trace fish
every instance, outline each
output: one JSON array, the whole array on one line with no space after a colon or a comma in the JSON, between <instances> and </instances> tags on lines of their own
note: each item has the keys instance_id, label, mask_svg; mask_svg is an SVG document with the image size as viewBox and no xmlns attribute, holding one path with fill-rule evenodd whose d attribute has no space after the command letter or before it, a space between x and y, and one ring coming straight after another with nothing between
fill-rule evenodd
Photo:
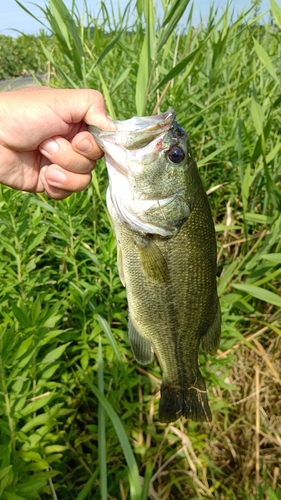
<instances>
[{"instance_id":1,"label":"fish","mask_svg":"<svg viewBox=\"0 0 281 500\"><path fill-rule=\"evenodd\" d=\"M116 131L105 131L89 125L89 130L104 153L109 179L107 194L107 206L112 220L117 242L117 262L120 279L126 288L128 307L128 330L131 347L136 361L144 365L151 363L156 352L162 371L162 380L158 414L160 422L173 422L181 416L199 422L210 422L212 418L205 382L200 371L198 359L200 346L206 353L214 355L219 345L221 330L221 315L216 283L217 265L217 251L214 225L208 198L202 183L186 132L176 121L175 110L169 110L162 114L114 121Z\"/></svg>"}]
</instances>

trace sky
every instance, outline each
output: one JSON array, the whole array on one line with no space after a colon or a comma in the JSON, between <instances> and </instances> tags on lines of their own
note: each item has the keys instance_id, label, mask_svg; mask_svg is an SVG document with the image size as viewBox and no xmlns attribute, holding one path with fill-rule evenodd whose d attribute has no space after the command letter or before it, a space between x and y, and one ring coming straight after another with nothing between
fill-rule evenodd
<instances>
[{"instance_id":1,"label":"sky","mask_svg":"<svg viewBox=\"0 0 281 500\"><path fill-rule=\"evenodd\" d=\"M21 9L14 0L0 0L0 34L12 36L17 36L19 31L26 34L34 34L38 33L42 26L39 22L34 19ZM226 0L193 0L194 5L193 24L198 26L200 19L200 11L203 18L208 15L210 4L214 3L222 12L227 2ZM34 4L43 6L48 2L41 0L33 0L28 2L25 0L21 0L22 4L38 18L44 21L41 11ZM235 5L235 12L239 12L251 6L251 0L233 0L232 5ZM96 16L99 10L100 0L87 0L88 7L92 15ZM261 5L261 13L269 9L270 0L262 0ZM113 3L116 7L119 2L122 11L127 4L127 0L113 0ZM82 10L83 0L76 0L77 7ZM70 0L64 0L65 4L70 7L73 2ZM111 0L103 0L110 10Z\"/></svg>"}]
</instances>

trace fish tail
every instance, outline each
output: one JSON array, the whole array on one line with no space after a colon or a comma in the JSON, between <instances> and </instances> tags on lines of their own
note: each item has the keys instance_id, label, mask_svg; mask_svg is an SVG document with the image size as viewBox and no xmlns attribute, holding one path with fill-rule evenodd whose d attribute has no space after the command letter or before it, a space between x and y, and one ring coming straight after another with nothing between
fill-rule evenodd
<instances>
[{"instance_id":1,"label":"fish tail","mask_svg":"<svg viewBox=\"0 0 281 500\"><path fill-rule=\"evenodd\" d=\"M212 415L209 407L207 393L205 384L200 372L195 382L193 385L186 387L182 387L174 386L165 382L162 383L161 390L161 398L159 406L159 418L160 422L172 422L176 420L181 416L185 417L198 422L208 421L209 423L212 419Z\"/></svg>"}]
</instances>

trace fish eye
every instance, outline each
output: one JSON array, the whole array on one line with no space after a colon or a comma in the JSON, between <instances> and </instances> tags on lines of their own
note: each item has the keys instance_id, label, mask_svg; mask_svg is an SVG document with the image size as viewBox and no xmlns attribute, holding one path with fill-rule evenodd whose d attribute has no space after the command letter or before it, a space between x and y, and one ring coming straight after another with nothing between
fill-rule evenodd
<instances>
[{"instance_id":1,"label":"fish eye","mask_svg":"<svg viewBox=\"0 0 281 500\"><path fill-rule=\"evenodd\" d=\"M183 149L178 146L173 146L167 153L167 155L170 161L176 164L180 163L184 158L185 156Z\"/></svg>"}]
</instances>

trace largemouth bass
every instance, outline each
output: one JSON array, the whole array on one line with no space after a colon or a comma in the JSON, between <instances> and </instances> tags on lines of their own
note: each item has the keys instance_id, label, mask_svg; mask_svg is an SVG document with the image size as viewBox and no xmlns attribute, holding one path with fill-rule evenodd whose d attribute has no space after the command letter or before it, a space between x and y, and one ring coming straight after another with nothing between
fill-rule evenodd
<instances>
[{"instance_id":1,"label":"largemouth bass","mask_svg":"<svg viewBox=\"0 0 281 500\"><path fill-rule=\"evenodd\" d=\"M104 151L109 177L109 187L107 193L107 205L112 219L117 240L119 273L122 283L126 287L129 313L129 338L135 358L140 364L149 364L152 360L155 351L158 355L163 375L159 408L159 421L170 422L182 416L198 421L210 421L212 417L208 402L206 387L198 365L198 353L200 344L207 353L214 354L219 346L221 317L216 285L216 241L213 221L208 200L199 175L185 130L176 121L173 109L165 113L150 117L137 117L124 121L115 121L116 131L103 131L93 126L89 128L100 148Z\"/></svg>"}]
</instances>

